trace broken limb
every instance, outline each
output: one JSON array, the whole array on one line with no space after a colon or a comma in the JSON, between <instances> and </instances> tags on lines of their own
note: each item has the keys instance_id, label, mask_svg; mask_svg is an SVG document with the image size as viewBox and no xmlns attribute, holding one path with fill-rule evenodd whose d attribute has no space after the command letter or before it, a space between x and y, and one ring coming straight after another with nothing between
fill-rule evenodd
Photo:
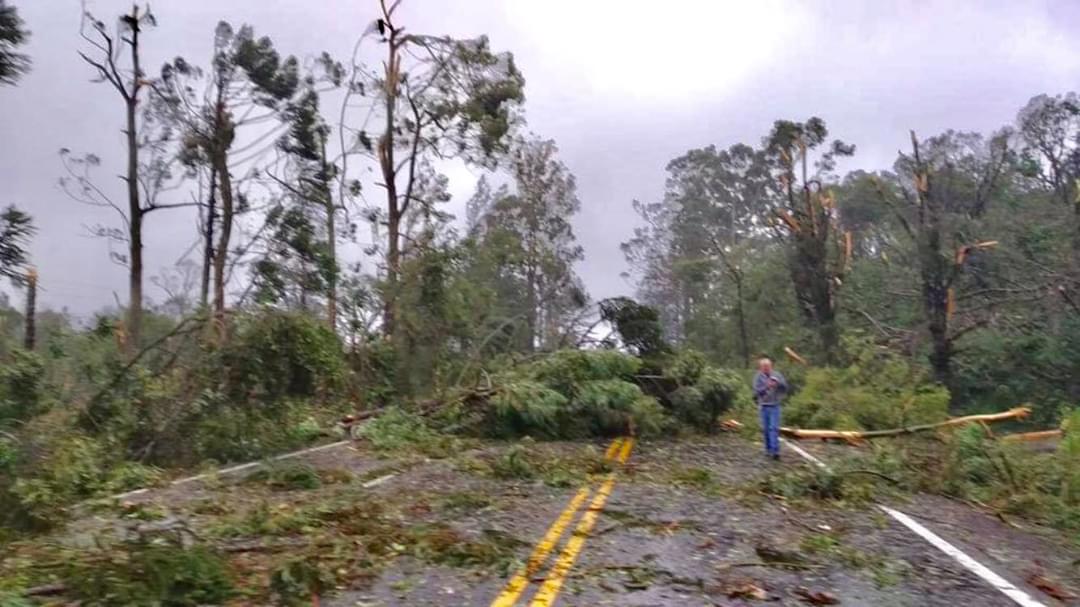
<instances>
[{"instance_id":1,"label":"broken limb","mask_svg":"<svg viewBox=\"0 0 1080 607\"><path fill-rule=\"evenodd\" d=\"M1032 410L1028 407L1018 407L999 413L973 415L955 418L941 422L887 430L859 431L812 430L784 427L780 428L781 434L787 438L855 441L867 439L901 435L972 423L988 423L1013 419L1022 419L1028 416Z\"/></svg>"}]
</instances>

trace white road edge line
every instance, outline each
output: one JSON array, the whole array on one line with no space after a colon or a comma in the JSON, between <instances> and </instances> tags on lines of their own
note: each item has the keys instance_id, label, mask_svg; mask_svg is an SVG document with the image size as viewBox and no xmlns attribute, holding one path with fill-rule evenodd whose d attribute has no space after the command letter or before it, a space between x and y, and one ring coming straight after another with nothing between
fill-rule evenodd
<instances>
[{"instance_id":1,"label":"white road edge line","mask_svg":"<svg viewBox=\"0 0 1080 607\"><path fill-rule=\"evenodd\" d=\"M375 478L362 484L362 488L371 488L382 484L390 480L396 476L396 473L391 473L386 475Z\"/></svg>"},{"instance_id":2,"label":"white road edge line","mask_svg":"<svg viewBox=\"0 0 1080 607\"><path fill-rule=\"evenodd\" d=\"M1023 591L939 536L904 513L882 505L877 505L881 510L979 577L1023 607L1048 607L1043 603L1039 602ZM828 465L823 462L797 445L785 439L780 439L785 445L805 459L823 469L829 469Z\"/></svg>"},{"instance_id":3,"label":"white road edge line","mask_svg":"<svg viewBox=\"0 0 1080 607\"><path fill-rule=\"evenodd\" d=\"M262 465L263 461L256 461L224 468L214 471L180 479L171 482L162 488L182 485L202 480L214 476L230 474ZM273 461L279 461L342 446L351 443L345 440L309 448L276 456L269 459ZM142 488L101 498L95 498L83 503L101 500L123 499L148 492L151 488Z\"/></svg>"},{"instance_id":4,"label":"white road edge line","mask_svg":"<svg viewBox=\"0 0 1080 607\"><path fill-rule=\"evenodd\" d=\"M992 585L1019 605L1026 607L1047 607L1042 603L1035 601L1032 597L954 546L905 514L885 506L879 505L880 509L931 544Z\"/></svg>"}]
</instances>

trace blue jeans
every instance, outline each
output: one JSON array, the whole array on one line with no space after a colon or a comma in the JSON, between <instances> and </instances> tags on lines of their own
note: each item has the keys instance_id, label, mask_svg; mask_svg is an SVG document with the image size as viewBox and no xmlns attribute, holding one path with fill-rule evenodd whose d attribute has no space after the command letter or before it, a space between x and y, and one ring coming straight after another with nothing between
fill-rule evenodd
<instances>
[{"instance_id":1,"label":"blue jeans","mask_svg":"<svg viewBox=\"0 0 1080 607\"><path fill-rule=\"evenodd\" d=\"M759 405L762 430L764 435L766 452L770 455L777 455L780 451L779 437L780 417L780 411L781 407L778 405Z\"/></svg>"}]
</instances>

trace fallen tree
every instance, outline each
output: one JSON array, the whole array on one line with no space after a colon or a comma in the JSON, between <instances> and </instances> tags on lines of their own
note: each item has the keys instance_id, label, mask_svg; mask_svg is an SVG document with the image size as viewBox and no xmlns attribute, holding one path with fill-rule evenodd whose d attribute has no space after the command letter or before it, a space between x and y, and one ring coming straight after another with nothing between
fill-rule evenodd
<instances>
[{"instance_id":1,"label":"fallen tree","mask_svg":"<svg viewBox=\"0 0 1080 607\"><path fill-rule=\"evenodd\" d=\"M989 414L982 414L959 417L940 422L893 429L868 431L817 430L782 427L779 432L785 437L797 439L808 439L858 441L868 439L903 435L933 430L946 427L976 423L983 424L1014 419L1022 419L1028 416L1032 411L1028 406L1014 408L1004 412Z\"/></svg>"},{"instance_id":2,"label":"fallen tree","mask_svg":"<svg viewBox=\"0 0 1080 607\"><path fill-rule=\"evenodd\" d=\"M1050 430L1022 433L1013 434L1002 436L1000 440L1011 442L1034 442L1062 438L1065 433L1063 429Z\"/></svg>"}]
</instances>

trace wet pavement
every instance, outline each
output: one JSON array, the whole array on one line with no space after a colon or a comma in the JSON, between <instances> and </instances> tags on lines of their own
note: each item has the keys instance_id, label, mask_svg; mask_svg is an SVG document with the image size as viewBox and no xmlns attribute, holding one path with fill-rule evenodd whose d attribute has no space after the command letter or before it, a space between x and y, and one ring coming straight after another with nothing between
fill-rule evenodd
<instances>
[{"instance_id":1,"label":"wet pavement","mask_svg":"<svg viewBox=\"0 0 1080 607\"><path fill-rule=\"evenodd\" d=\"M350 481L310 491L285 491L272 496L276 503L312 503L348 491L359 499L390 506L403 525L444 524L466 539L492 535L511 539L513 558L499 565L459 566L436 564L403 554L381 565L374 576L345 585L321 601L322 606L490 606L494 602L584 484L592 488L546 559L526 576L529 583L517 599L501 605L620 606L712 606L829 604L894 607L936 606L992 607L1014 605L1013 601L871 505L788 502L759 492L758 483L768 475L804 469L809 465L788 450L780 463L763 458L759 446L737 434L637 443L626 463L583 474L579 464L598 459L610 442L528 444L531 462L564 461L572 471L544 470L528 478L509 480L492 473L493 464L513 446L507 443L480 443L442 460L411 455L382 456L361 445L345 445L298 458L318 470L347 470ZM1048 606L1064 605L1026 582L1033 573L1044 575L1065 589L1080 590L1080 554L1065 540L1037 527L1008 524L966 504L922 494L892 503ZM214 516L241 512L268 498L240 474L150 491L130 498L131 502L155 505L186 517L194 527L209 525ZM567 555L576 528L589 513L594 520L588 534L577 534L580 553ZM611 491L601 509L590 504L607 478L612 478ZM827 461L834 447L811 445L806 447ZM80 523L85 532L102 519L92 517ZM553 572L552 564L561 559L565 577ZM219 505L212 515L201 515L209 503ZM553 577L558 578L557 593L551 591Z\"/></svg>"}]
</instances>

